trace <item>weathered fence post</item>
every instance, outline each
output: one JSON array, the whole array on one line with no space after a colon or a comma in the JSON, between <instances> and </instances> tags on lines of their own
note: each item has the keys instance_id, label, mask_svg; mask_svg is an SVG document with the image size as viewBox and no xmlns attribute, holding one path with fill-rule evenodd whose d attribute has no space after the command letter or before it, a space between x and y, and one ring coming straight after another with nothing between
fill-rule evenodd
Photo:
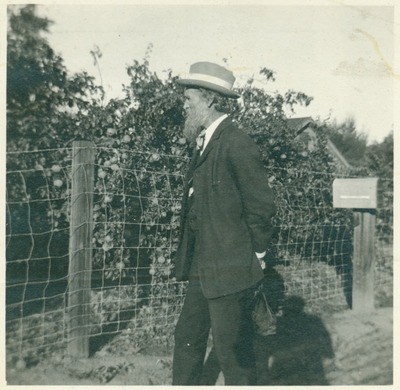
<instances>
[{"instance_id":1,"label":"weathered fence post","mask_svg":"<svg viewBox=\"0 0 400 390\"><path fill-rule=\"evenodd\" d=\"M354 311L370 311L374 309L374 276L375 254L375 216L373 210L363 210L361 211L354 211L354 216L356 224L354 228L353 259L353 279L352 306Z\"/></svg>"},{"instance_id":2,"label":"weathered fence post","mask_svg":"<svg viewBox=\"0 0 400 390\"><path fill-rule=\"evenodd\" d=\"M77 357L89 357L89 318L90 300L92 253L93 208L94 174L94 165L95 151L93 143L86 141L74 141L72 155L72 171L70 225L69 268L69 281L68 308L69 314L68 333L68 351L70 355Z\"/></svg>"},{"instance_id":3,"label":"weathered fence post","mask_svg":"<svg viewBox=\"0 0 400 390\"><path fill-rule=\"evenodd\" d=\"M333 185L333 206L339 208L349 208L353 209L354 220L355 224L354 228L353 245L353 275L352 298L352 309L356 312L371 312L374 308L374 277L375 255L375 210L377 207L377 178L357 178L353 179L335 179Z\"/></svg>"}]
</instances>

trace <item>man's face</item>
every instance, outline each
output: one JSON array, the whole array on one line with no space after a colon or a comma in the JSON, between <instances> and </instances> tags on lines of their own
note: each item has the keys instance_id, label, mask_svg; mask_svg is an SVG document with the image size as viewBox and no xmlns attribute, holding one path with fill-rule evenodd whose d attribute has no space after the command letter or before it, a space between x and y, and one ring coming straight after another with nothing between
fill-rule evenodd
<instances>
[{"instance_id":1,"label":"man's face","mask_svg":"<svg viewBox=\"0 0 400 390\"><path fill-rule=\"evenodd\" d=\"M202 127L205 126L208 114L209 107L205 98L202 94L200 90L196 89L186 89L184 94L185 98L184 108L186 116L185 124L183 131L185 137L189 142L193 143L200 132Z\"/></svg>"}]
</instances>

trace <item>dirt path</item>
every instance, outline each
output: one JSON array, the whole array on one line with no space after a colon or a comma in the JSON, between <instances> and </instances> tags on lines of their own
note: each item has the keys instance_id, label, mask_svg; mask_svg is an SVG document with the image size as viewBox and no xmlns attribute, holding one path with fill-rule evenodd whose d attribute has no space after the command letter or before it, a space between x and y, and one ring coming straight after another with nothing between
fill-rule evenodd
<instances>
[{"instance_id":1,"label":"dirt path","mask_svg":"<svg viewBox=\"0 0 400 390\"><path fill-rule=\"evenodd\" d=\"M393 379L393 308L384 308L377 311L374 315L355 316L349 311L335 315L331 320L325 323L331 336L335 352L335 357L329 366L327 364L327 378L330 384L339 385L380 385L391 384Z\"/></svg>"},{"instance_id":2,"label":"dirt path","mask_svg":"<svg viewBox=\"0 0 400 390\"><path fill-rule=\"evenodd\" d=\"M376 311L373 315L361 316L356 316L349 310L324 318L322 322L329 335L333 356L324 358L322 368L326 382L331 385L388 385L392 383L393 369L393 356L392 352L393 340L392 334L393 322L393 308L384 308ZM166 385L171 384L171 356L147 356L138 354L130 356L118 357L112 356L99 352L93 358L77 361L65 358L56 357L49 361L45 361L31 368L17 370L14 366L7 369L7 385L94 385L98 384L119 385ZM302 371L295 359L289 359L287 353L283 352L279 357L279 353L267 362L273 369L279 366L280 358L290 369L290 375L276 376L277 380L276 384L301 384L305 379L298 374ZM304 357L304 351L300 349L295 354L291 351L291 356ZM217 384L222 384L224 380L220 377ZM311 336L316 335L311 331Z\"/></svg>"}]
</instances>

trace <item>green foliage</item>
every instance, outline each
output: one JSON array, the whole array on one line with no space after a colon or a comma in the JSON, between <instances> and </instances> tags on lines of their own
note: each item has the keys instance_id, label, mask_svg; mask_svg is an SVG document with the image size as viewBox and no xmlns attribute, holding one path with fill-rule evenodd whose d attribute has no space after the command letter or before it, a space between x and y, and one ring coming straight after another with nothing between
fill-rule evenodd
<instances>
[{"instance_id":1,"label":"green foliage","mask_svg":"<svg viewBox=\"0 0 400 390\"><path fill-rule=\"evenodd\" d=\"M391 178L393 177L393 170L394 146L393 131L388 136L387 135L381 143L376 142L367 147L365 158L365 165L370 172L378 177Z\"/></svg>"},{"instance_id":2,"label":"green foliage","mask_svg":"<svg viewBox=\"0 0 400 390\"><path fill-rule=\"evenodd\" d=\"M102 283L97 287L125 285L144 286L141 290L123 290L123 309L128 310L140 302L143 306L135 321L143 326L138 334L142 340L158 337L166 340L171 334L171 327L146 327L157 314L164 313L163 318L172 318L179 308L184 286L174 283L173 257L176 250L183 179L190 149L182 135L183 113L182 91L176 83L176 77L169 69L161 78L149 68L150 45L143 61L135 61L126 68L131 82L124 87L124 97L104 103L104 92L87 73L68 75L62 60L49 46L42 34L48 31L50 21L36 16L34 6L28 6L9 12L7 79L7 147L9 152L36 151L22 155L18 153L8 155L7 166L9 170L25 170L31 191L37 192L37 199L64 199L62 206L53 206L47 219L38 209L37 214L42 216L42 224L68 226L70 192L69 188L71 155L71 141L79 139L92 140L96 146L94 206L93 269L94 283ZM345 236L352 225L349 213L332 209L331 189L336 166L326 150L326 136L321 126L314 150L309 150L294 139L295 135L288 125L284 113L285 109L293 110L298 105L308 105L312 99L301 92L289 91L282 95L277 93L272 95L253 85L250 79L245 86L237 91L243 95L239 102L231 101L232 116L259 146L272 186L276 191L278 213L275 219L277 230L275 238L276 261L294 265L298 258L332 264L340 248L333 246L334 238ZM100 322L115 320L115 314L104 314L101 310L111 311L115 301L121 299L120 290L101 295L97 293L92 308ZM333 131L345 144L350 140L362 149L365 139L355 134L354 123ZM22 184L11 176L7 183L8 197L14 201L26 201ZM377 163L372 156L380 153L384 156L391 143L389 139L383 150L371 149L369 165L379 173L385 163ZM259 73L270 82L274 82L274 73L264 67ZM100 49L91 51L96 65L100 68ZM36 177L38 173L46 180L39 183ZM25 211L18 218L27 217ZM149 299L145 305L141 298Z\"/></svg>"},{"instance_id":3,"label":"green foliage","mask_svg":"<svg viewBox=\"0 0 400 390\"><path fill-rule=\"evenodd\" d=\"M349 118L341 123L334 121L331 123L323 123L320 127L320 131L324 132L326 135L334 144L353 167L350 172L360 175L364 175L391 178L393 175L393 132L386 136L381 143L375 142L367 146L367 135L363 133L358 133L355 118Z\"/></svg>"},{"instance_id":4,"label":"green foliage","mask_svg":"<svg viewBox=\"0 0 400 390\"><path fill-rule=\"evenodd\" d=\"M336 121L324 124L324 130L326 134L343 155L350 164L357 167L363 165L364 157L367 147L367 137L365 134L357 132L357 128L355 119L350 117L340 123Z\"/></svg>"},{"instance_id":5,"label":"green foliage","mask_svg":"<svg viewBox=\"0 0 400 390\"><path fill-rule=\"evenodd\" d=\"M35 6L31 5L22 8L10 9L8 34L7 61L7 151L37 150L62 147L69 142L77 137L92 138L91 131L98 113L102 109L99 98L102 94L102 88L94 85L93 78L84 73L68 76L65 66L61 57L54 53L47 41L42 35L47 32L50 22L46 19L35 16ZM33 161L27 156L25 161L15 162L18 167L30 167ZM63 154L57 156L58 161L62 160ZM7 162L12 165L14 161L11 159Z\"/></svg>"},{"instance_id":6,"label":"green foliage","mask_svg":"<svg viewBox=\"0 0 400 390\"><path fill-rule=\"evenodd\" d=\"M180 131L183 122L182 105L182 94L171 71L167 71L163 80L149 69L148 57L151 50L151 45L143 62L135 61L126 70L132 81L125 88L125 98L110 100L106 105L102 105L102 88L93 84L93 79L84 74L68 76L61 59L55 55L40 33L47 31L49 22L34 15L34 7L29 6L10 16L9 49L8 77L13 78L24 61L29 61L43 71L42 78L30 77L27 96L11 88L8 97L8 131L13 134L8 143L10 150L25 150L63 147L70 140L82 138L93 140L97 146L94 221L94 270L104 269L106 279L115 280L126 278L137 284L139 275L134 271L139 267L148 268L152 285L170 279L173 274L173 255L176 248L183 174L187 162L188 146ZM295 210L290 218L284 211L294 198L299 206L307 203L310 195L314 197L315 188L328 188L334 168L325 150L323 137L319 138L318 147L313 151L304 151L294 140L294 134L286 124L284 109L300 104L308 105L311 99L302 93L289 91L283 95L271 95L252 85L254 81L250 80L240 91L242 95L241 104L232 101L234 111L233 116L241 127L251 135L259 145L262 155L270 173L270 184L286 190L277 194L281 212L277 216L277 226L284 226L289 219L292 224L313 223L320 219L319 213L308 213L304 220L294 222L294 216L301 217ZM61 180L51 168L54 164L67 165L70 160L70 152L63 149L54 153L51 158L40 154L28 155L24 161L9 159L9 166L13 163L19 168L41 167L54 180ZM49 189L55 196L68 195L66 185ZM259 73L269 81L274 81L274 73L263 67ZM308 175L310 171L320 172L322 165L327 167L327 175ZM20 50L31 40L32 50ZM66 207L58 217L69 218ZM100 57L98 49L94 54L97 66ZM330 202L325 195L317 202ZM291 237L294 243L300 237Z\"/></svg>"},{"instance_id":7,"label":"green foliage","mask_svg":"<svg viewBox=\"0 0 400 390\"><path fill-rule=\"evenodd\" d=\"M20 9L19 14L10 13L9 22L9 27L7 37L9 48L7 54L7 86L8 108L17 108L30 103L34 100L36 100L36 96L44 98L43 94L48 87L61 87L65 82L66 78L66 74L61 62L61 58L57 57L42 36L41 32L48 32L48 28L50 23L47 19L37 17L34 13L34 6L30 5Z\"/></svg>"}]
</instances>

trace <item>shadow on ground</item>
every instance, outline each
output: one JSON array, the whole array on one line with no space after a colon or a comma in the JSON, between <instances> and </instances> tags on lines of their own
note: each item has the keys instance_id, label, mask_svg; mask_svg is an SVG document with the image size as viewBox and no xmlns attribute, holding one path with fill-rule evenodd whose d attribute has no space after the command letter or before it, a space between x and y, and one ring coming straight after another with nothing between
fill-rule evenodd
<instances>
[{"instance_id":1,"label":"shadow on ground","mask_svg":"<svg viewBox=\"0 0 400 390\"><path fill-rule=\"evenodd\" d=\"M280 307L282 314L278 318L276 335L264 337L256 334L255 341L255 350L257 366L257 385L328 385L325 375L323 363L325 359L334 357L331 338L322 321L319 317L305 313L304 308L305 304L303 299L297 296L284 297L284 283L282 277L271 267L265 275L265 293L268 298L272 310L276 313ZM202 385L214 385L219 377L220 369L215 352L212 348L206 360L203 373Z\"/></svg>"},{"instance_id":2,"label":"shadow on ground","mask_svg":"<svg viewBox=\"0 0 400 390\"><path fill-rule=\"evenodd\" d=\"M298 297L290 297L285 301L284 314L278 319L277 334L273 336L256 336L255 347L257 366L257 385L328 385L325 375L323 363L325 359L334 357L330 336L321 319L316 316L307 314L303 311L304 305L302 299ZM220 369L214 349L212 349L205 363L202 381L202 385L215 385L219 376Z\"/></svg>"},{"instance_id":3,"label":"shadow on ground","mask_svg":"<svg viewBox=\"0 0 400 390\"><path fill-rule=\"evenodd\" d=\"M304 312L304 303L301 297L291 296L285 302L282 317L278 318L277 334L270 337L257 337L256 344L256 351L258 366L258 385L328 385L325 375L323 363L325 359L334 357L330 335L319 317Z\"/></svg>"}]
</instances>

